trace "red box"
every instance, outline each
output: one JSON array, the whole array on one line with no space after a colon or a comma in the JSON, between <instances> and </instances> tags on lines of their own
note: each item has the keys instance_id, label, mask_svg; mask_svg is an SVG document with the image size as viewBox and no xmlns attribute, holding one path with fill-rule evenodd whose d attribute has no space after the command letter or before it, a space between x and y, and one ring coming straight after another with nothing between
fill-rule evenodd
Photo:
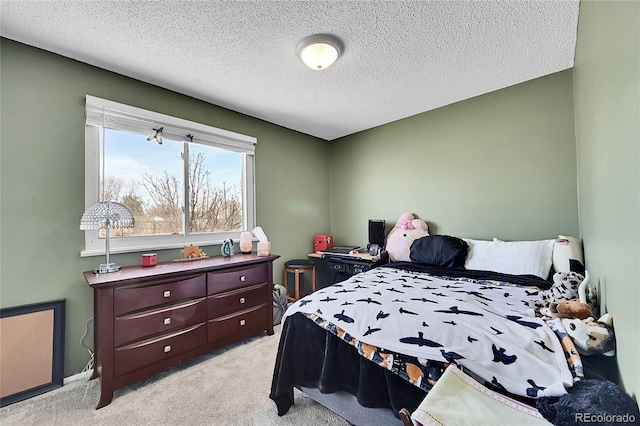
<instances>
[{"instance_id":1,"label":"red box","mask_svg":"<svg viewBox=\"0 0 640 426\"><path fill-rule=\"evenodd\" d=\"M157 254L155 253L149 253L147 254L143 254L142 257L142 266L145 267L156 266L157 264Z\"/></svg>"},{"instance_id":2,"label":"red box","mask_svg":"<svg viewBox=\"0 0 640 426\"><path fill-rule=\"evenodd\" d=\"M323 235L316 235L314 239L314 251L316 252L328 249L334 247L333 237L329 234L325 234Z\"/></svg>"}]
</instances>

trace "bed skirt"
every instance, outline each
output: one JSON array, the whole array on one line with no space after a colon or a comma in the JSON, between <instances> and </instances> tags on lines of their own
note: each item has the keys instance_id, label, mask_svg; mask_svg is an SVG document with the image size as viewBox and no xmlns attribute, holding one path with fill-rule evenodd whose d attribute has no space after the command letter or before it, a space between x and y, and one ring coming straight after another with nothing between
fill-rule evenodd
<instances>
[{"instance_id":1,"label":"bed skirt","mask_svg":"<svg viewBox=\"0 0 640 426\"><path fill-rule=\"evenodd\" d=\"M411 411L415 410L427 393L388 370L361 356L355 348L328 331L320 327L303 315L299 313L287 318L282 328L277 357L275 365L270 397L276 404L279 416L285 415L294 402L293 387L317 388L322 394L344 391L354 395L359 404L368 408L390 408L397 418L400 408L406 408Z\"/></svg>"}]
</instances>

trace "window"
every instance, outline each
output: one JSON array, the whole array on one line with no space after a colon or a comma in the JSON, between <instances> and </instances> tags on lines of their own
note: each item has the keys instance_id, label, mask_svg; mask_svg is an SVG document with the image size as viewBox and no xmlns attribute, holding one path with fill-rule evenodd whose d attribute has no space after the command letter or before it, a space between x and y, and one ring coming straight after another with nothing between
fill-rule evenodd
<instances>
[{"instance_id":1,"label":"window","mask_svg":"<svg viewBox=\"0 0 640 426\"><path fill-rule=\"evenodd\" d=\"M255 228L254 154L256 138L90 96L86 96L85 154L85 203L87 207L97 201L117 201L127 206L134 213L135 224L134 228L112 229L110 233L110 251L114 253L184 247L189 244L200 245L218 244L228 237L238 239L240 231ZM87 256L103 254L105 250L104 231L89 231L85 232L85 250L80 254Z\"/></svg>"}]
</instances>

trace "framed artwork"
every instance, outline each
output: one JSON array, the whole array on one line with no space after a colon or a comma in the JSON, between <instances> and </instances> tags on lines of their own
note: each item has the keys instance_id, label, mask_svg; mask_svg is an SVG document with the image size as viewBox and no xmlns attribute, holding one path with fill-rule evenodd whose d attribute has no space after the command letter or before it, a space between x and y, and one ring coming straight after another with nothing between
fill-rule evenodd
<instances>
[{"instance_id":1,"label":"framed artwork","mask_svg":"<svg viewBox=\"0 0 640 426\"><path fill-rule=\"evenodd\" d=\"M8 405L61 387L63 383L64 367L64 347L65 299L47 302L0 309L0 377L0 407Z\"/></svg>"}]
</instances>

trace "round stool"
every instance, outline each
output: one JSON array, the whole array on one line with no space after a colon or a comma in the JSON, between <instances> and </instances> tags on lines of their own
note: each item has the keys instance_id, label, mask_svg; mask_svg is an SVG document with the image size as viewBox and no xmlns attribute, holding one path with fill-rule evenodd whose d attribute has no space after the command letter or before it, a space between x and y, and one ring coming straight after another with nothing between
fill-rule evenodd
<instances>
[{"instance_id":1,"label":"round stool","mask_svg":"<svg viewBox=\"0 0 640 426\"><path fill-rule=\"evenodd\" d=\"M295 259L285 262L284 269L284 286L287 292L287 299L292 302L296 301L300 298L301 290L301 286L304 285L304 273L311 273L312 292L316 292L315 270L315 266L313 261L305 259ZM293 273L295 277L295 297L289 296L288 281L288 274Z\"/></svg>"}]
</instances>

